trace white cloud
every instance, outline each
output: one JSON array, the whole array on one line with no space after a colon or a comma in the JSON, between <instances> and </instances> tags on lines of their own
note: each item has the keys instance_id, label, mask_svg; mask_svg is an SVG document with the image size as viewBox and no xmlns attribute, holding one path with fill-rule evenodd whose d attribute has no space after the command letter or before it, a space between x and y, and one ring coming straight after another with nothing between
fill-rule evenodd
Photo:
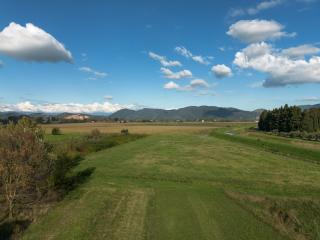
<instances>
[{"instance_id":1,"label":"white cloud","mask_svg":"<svg viewBox=\"0 0 320 240\"><path fill-rule=\"evenodd\" d=\"M313 3L319 1L317 0L297 0L297 2L306 3Z\"/></svg>"},{"instance_id":2,"label":"white cloud","mask_svg":"<svg viewBox=\"0 0 320 240\"><path fill-rule=\"evenodd\" d=\"M287 56L291 58L303 58L306 56L315 55L319 53L320 53L320 48L317 47L313 45L307 44L303 45L298 46L282 50L282 54Z\"/></svg>"},{"instance_id":3,"label":"white cloud","mask_svg":"<svg viewBox=\"0 0 320 240\"><path fill-rule=\"evenodd\" d=\"M211 63L205 58L207 57L199 56L193 56L192 58L194 61L204 65L208 65Z\"/></svg>"},{"instance_id":4,"label":"white cloud","mask_svg":"<svg viewBox=\"0 0 320 240\"><path fill-rule=\"evenodd\" d=\"M0 104L0 111L4 112L7 111L31 112L35 112L58 113L64 112L75 113L89 113L102 112L109 113L117 111L125 108L134 109L137 107L134 105L127 105L115 104L108 102L98 103L98 102L86 104L74 103L55 103L35 104L29 101L24 101L26 102L22 102L15 104Z\"/></svg>"},{"instance_id":5,"label":"white cloud","mask_svg":"<svg viewBox=\"0 0 320 240\"><path fill-rule=\"evenodd\" d=\"M13 22L9 25L0 32L0 53L4 54L17 59L26 61L47 62L60 62L58 61L72 62L72 56L70 52L59 42L51 35L40 28L35 26L31 23L27 23L25 27Z\"/></svg>"},{"instance_id":6,"label":"white cloud","mask_svg":"<svg viewBox=\"0 0 320 240\"><path fill-rule=\"evenodd\" d=\"M164 85L165 90L166 89L170 89L168 90L173 89L178 89L181 87L179 85L172 81L169 82Z\"/></svg>"},{"instance_id":7,"label":"white cloud","mask_svg":"<svg viewBox=\"0 0 320 240\"><path fill-rule=\"evenodd\" d=\"M149 52L149 57L155 60L160 62L161 65L165 67L180 67L183 65L178 61L174 61L166 60L168 59L164 56L161 56L155 53L151 52Z\"/></svg>"},{"instance_id":8,"label":"white cloud","mask_svg":"<svg viewBox=\"0 0 320 240\"><path fill-rule=\"evenodd\" d=\"M246 15L255 15L264 10L270 9L278 6L283 4L286 1L284 0L270 0L268 1L264 1L260 3L255 6L247 8L239 8L231 9L228 16L235 17Z\"/></svg>"},{"instance_id":9,"label":"white cloud","mask_svg":"<svg viewBox=\"0 0 320 240\"><path fill-rule=\"evenodd\" d=\"M180 47L176 47L175 50L176 52L185 57L188 58L192 57L193 55L189 50L182 46Z\"/></svg>"},{"instance_id":10,"label":"white cloud","mask_svg":"<svg viewBox=\"0 0 320 240\"><path fill-rule=\"evenodd\" d=\"M213 66L211 70L212 70L212 71L215 75L218 78L231 77L232 75L232 70L230 68L223 64L221 64Z\"/></svg>"},{"instance_id":11,"label":"white cloud","mask_svg":"<svg viewBox=\"0 0 320 240\"><path fill-rule=\"evenodd\" d=\"M263 42L250 45L244 49L236 53L234 63L241 68L249 68L268 74L268 78L264 81L263 86L268 87L272 87L290 85L295 84L316 83L320 83L320 56L313 56L308 59L293 59L286 56L277 50L273 49L271 45L270 45Z\"/></svg>"},{"instance_id":12,"label":"white cloud","mask_svg":"<svg viewBox=\"0 0 320 240\"><path fill-rule=\"evenodd\" d=\"M177 53L189 59L189 58L196 62L204 65L208 65L210 64L209 57L204 57L200 55L195 55L190 51L184 47L182 46L178 46L180 47L176 47L175 50Z\"/></svg>"},{"instance_id":13,"label":"white cloud","mask_svg":"<svg viewBox=\"0 0 320 240\"><path fill-rule=\"evenodd\" d=\"M256 20L241 20L231 25L228 30L227 34L243 42L248 43L261 42L261 41L278 39L282 37L292 37L297 34L293 33L290 34L283 31L284 26L277 22L272 20L272 21L255 19Z\"/></svg>"},{"instance_id":14,"label":"white cloud","mask_svg":"<svg viewBox=\"0 0 320 240\"><path fill-rule=\"evenodd\" d=\"M187 70L183 70L178 72L174 72L167 68L162 67L161 70L162 74L163 73L165 78L171 79L175 79L188 78L193 76L191 71Z\"/></svg>"},{"instance_id":15,"label":"white cloud","mask_svg":"<svg viewBox=\"0 0 320 240\"><path fill-rule=\"evenodd\" d=\"M314 96L312 97L307 97L299 99L298 100L298 101L311 102L320 102L320 97L316 97Z\"/></svg>"},{"instance_id":16,"label":"white cloud","mask_svg":"<svg viewBox=\"0 0 320 240\"><path fill-rule=\"evenodd\" d=\"M87 61L88 59L88 57L86 53L81 53L82 61Z\"/></svg>"},{"instance_id":17,"label":"white cloud","mask_svg":"<svg viewBox=\"0 0 320 240\"><path fill-rule=\"evenodd\" d=\"M107 76L108 75L107 73L94 70L92 68L88 67L80 67L79 69L80 71L92 74L97 77L102 78ZM96 78L94 77L90 77L87 79L92 80L96 80Z\"/></svg>"},{"instance_id":18,"label":"white cloud","mask_svg":"<svg viewBox=\"0 0 320 240\"><path fill-rule=\"evenodd\" d=\"M106 101L110 101L113 100L113 96L109 95L105 95L107 96L104 96L104 98Z\"/></svg>"},{"instance_id":19,"label":"white cloud","mask_svg":"<svg viewBox=\"0 0 320 240\"><path fill-rule=\"evenodd\" d=\"M196 96L216 96L217 95L214 91L202 90L198 92L197 91Z\"/></svg>"},{"instance_id":20,"label":"white cloud","mask_svg":"<svg viewBox=\"0 0 320 240\"><path fill-rule=\"evenodd\" d=\"M249 85L250 88L259 88L263 87L263 81L257 81L259 82L255 82Z\"/></svg>"},{"instance_id":21,"label":"white cloud","mask_svg":"<svg viewBox=\"0 0 320 240\"><path fill-rule=\"evenodd\" d=\"M208 82L202 79L195 79L190 82L190 86L193 88L198 87L208 88L211 86L207 83Z\"/></svg>"},{"instance_id":22,"label":"white cloud","mask_svg":"<svg viewBox=\"0 0 320 240\"><path fill-rule=\"evenodd\" d=\"M181 86L178 84L172 81L169 82L164 85L164 88L169 90L186 91L194 91L198 89L206 89L211 87L209 83L208 85L208 82L202 79L193 79L195 80L191 80L189 85ZM214 86L213 84L212 86Z\"/></svg>"}]
</instances>

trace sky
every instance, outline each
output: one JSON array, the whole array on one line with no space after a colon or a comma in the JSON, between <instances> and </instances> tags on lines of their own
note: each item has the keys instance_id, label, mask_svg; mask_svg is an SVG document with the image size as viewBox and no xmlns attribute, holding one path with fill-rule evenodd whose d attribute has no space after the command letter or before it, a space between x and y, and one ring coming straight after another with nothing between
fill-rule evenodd
<instances>
[{"instance_id":1,"label":"sky","mask_svg":"<svg viewBox=\"0 0 320 240\"><path fill-rule=\"evenodd\" d=\"M76 1L60 0L50 1L32 0L28 1L2 0L0 10L0 111L63 112L109 113L125 108L137 109L145 107L169 109L202 105L240 108L246 110L262 108L270 109L285 104L294 105L315 104L320 102L320 0L217 1L207 0L159 0L107 0Z\"/></svg>"}]
</instances>

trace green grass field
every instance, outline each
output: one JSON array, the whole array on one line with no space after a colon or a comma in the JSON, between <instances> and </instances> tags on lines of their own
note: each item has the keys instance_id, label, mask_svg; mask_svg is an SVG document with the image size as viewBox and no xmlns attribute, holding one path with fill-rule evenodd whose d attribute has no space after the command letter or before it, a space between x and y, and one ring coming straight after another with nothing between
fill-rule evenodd
<instances>
[{"instance_id":1,"label":"green grass field","mask_svg":"<svg viewBox=\"0 0 320 240\"><path fill-rule=\"evenodd\" d=\"M89 180L74 190L30 226L24 234L23 239L190 239L320 239L320 163L320 148L314 143L271 136L260 133L251 133L243 129L247 126L239 124L230 126L227 124L208 127L190 131L185 129L170 131L153 130L153 134L129 143L121 145L89 155L74 171L80 171L94 166L95 170ZM78 135L71 131L74 135L48 136L49 140L53 142L65 141Z\"/></svg>"}]
</instances>

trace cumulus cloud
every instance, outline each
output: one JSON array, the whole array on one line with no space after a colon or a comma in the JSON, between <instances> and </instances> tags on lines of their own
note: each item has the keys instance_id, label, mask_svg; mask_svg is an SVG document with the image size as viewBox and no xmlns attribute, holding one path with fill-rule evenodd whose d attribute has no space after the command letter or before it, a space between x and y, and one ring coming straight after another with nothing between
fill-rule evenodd
<instances>
[{"instance_id":1,"label":"cumulus cloud","mask_svg":"<svg viewBox=\"0 0 320 240\"><path fill-rule=\"evenodd\" d=\"M213 66L211 70L212 70L212 71L215 75L216 77L222 79L220 78L231 77L232 75L232 70L227 66L223 64L221 64Z\"/></svg>"},{"instance_id":2,"label":"cumulus cloud","mask_svg":"<svg viewBox=\"0 0 320 240\"><path fill-rule=\"evenodd\" d=\"M313 56L308 59L293 59L283 54L266 43L263 42L252 44L240 51L236 53L234 63L241 68L250 68L267 74L268 75L267 79L263 83L263 87L272 87L290 85L295 84L316 83L320 83L320 56Z\"/></svg>"},{"instance_id":3,"label":"cumulus cloud","mask_svg":"<svg viewBox=\"0 0 320 240\"><path fill-rule=\"evenodd\" d=\"M97 71L89 67L80 67L79 70L83 72L89 73L94 75L95 77L90 77L87 79L91 80L95 80L97 78L94 78L97 77L102 78L107 76L108 74L104 72Z\"/></svg>"},{"instance_id":4,"label":"cumulus cloud","mask_svg":"<svg viewBox=\"0 0 320 240\"><path fill-rule=\"evenodd\" d=\"M159 61L162 66L167 67L179 67L183 65L178 61L173 61L169 60L164 56L162 56L152 52L149 52L149 57L153 59L154 60Z\"/></svg>"},{"instance_id":5,"label":"cumulus cloud","mask_svg":"<svg viewBox=\"0 0 320 240\"><path fill-rule=\"evenodd\" d=\"M254 6L247 8L235 8L230 10L229 12L229 16L234 17L236 17L246 15L255 15L262 11L276 7L283 4L286 1L282 0L270 0L268 1L264 1Z\"/></svg>"},{"instance_id":6,"label":"cumulus cloud","mask_svg":"<svg viewBox=\"0 0 320 240\"><path fill-rule=\"evenodd\" d=\"M301 45L299 46L286 49L282 50L282 54L291 58L303 58L306 56L315 55L319 53L320 53L320 48L310 44L304 44L306 45Z\"/></svg>"},{"instance_id":7,"label":"cumulus cloud","mask_svg":"<svg viewBox=\"0 0 320 240\"><path fill-rule=\"evenodd\" d=\"M175 48L175 51L179 54L189 59L191 59L196 62L204 65L208 65L210 64L209 57L205 57L200 55L195 55L190 51L184 47L183 46L179 46Z\"/></svg>"},{"instance_id":8,"label":"cumulus cloud","mask_svg":"<svg viewBox=\"0 0 320 240\"><path fill-rule=\"evenodd\" d=\"M86 104L74 103L48 103L36 104L29 101L24 101L26 102L22 102L15 104L0 104L0 111L3 112L9 111L28 112L34 112L57 113L65 112L74 113L89 113L102 112L109 113L117 111L125 108L134 109L137 107L134 105L127 105L115 104L108 102L98 103L98 102Z\"/></svg>"},{"instance_id":9,"label":"cumulus cloud","mask_svg":"<svg viewBox=\"0 0 320 240\"><path fill-rule=\"evenodd\" d=\"M204 89L209 88L211 87L209 83L206 81L202 79L194 79L190 81L190 84L184 86L180 86L180 85L172 81L169 82L164 85L164 88L169 90L186 91L193 91L199 89Z\"/></svg>"},{"instance_id":10,"label":"cumulus cloud","mask_svg":"<svg viewBox=\"0 0 320 240\"><path fill-rule=\"evenodd\" d=\"M195 79L190 82L190 86L193 88L198 87L208 88L210 85L207 83L208 82L202 79Z\"/></svg>"},{"instance_id":11,"label":"cumulus cloud","mask_svg":"<svg viewBox=\"0 0 320 240\"><path fill-rule=\"evenodd\" d=\"M161 70L161 71L164 75L165 78L172 79L178 79L176 80L183 78L188 78L193 76L191 71L187 70L183 70L178 72L174 72L167 68L162 67Z\"/></svg>"},{"instance_id":12,"label":"cumulus cloud","mask_svg":"<svg viewBox=\"0 0 320 240\"><path fill-rule=\"evenodd\" d=\"M168 90L173 89L179 89L180 86L174 82L172 81L169 82L164 85L165 90L166 89L170 89Z\"/></svg>"},{"instance_id":13,"label":"cumulus cloud","mask_svg":"<svg viewBox=\"0 0 320 240\"><path fill-rule=\"evenodd\" d=\"M297 33L289 33L282 31L285 27L278 22L271 20L272 21L255 19L256 20L241 20L231 25L227 33L228 35L241 41L247 43L252 43L264 41L269 40L273 40L278 39L282 37L294 37Z\"/></svg>"},{"instance_id":14,"label":"cumulus cloud","mask_svg":"<svg viewBox=\"0 0 320 240\"><path fill-rule=\"evenodd\" d=\"M18 24L12 22L5 28L0 32L0 53L21 60L25 61L46 62L60 62L58 61L72 62L72 57L71 53L64 46L64 45L57 40L51 35L40 28L35 26L31 23L27 23L25 27Z\"/></svg>"}]
</instances>

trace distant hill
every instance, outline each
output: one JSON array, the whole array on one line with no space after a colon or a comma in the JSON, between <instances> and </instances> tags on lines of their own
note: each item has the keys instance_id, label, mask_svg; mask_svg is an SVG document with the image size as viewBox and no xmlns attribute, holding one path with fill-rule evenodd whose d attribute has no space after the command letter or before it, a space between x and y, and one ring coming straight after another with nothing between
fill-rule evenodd
<instances>
[{"instance_id":1,"label":"distant hill","mask_svg":"<svg viewBox=\"0 0 320 240\"><path fill-rule=\"evenodd\" d=\"M116 118L124 120L139 121L147 120L148 121L188 121L211 120L217 120L240 121L249 121L256 120L259 115L260 115L259 111L246 111L234 108L227 108L211 106L191 106L183 108L171 110L156 109L146 108L139 110L134 110L124 109L117 112L111 115L110 114L110 118Z\"/></svg>"},{"instance_id":2,"label":"distant hill","mask_svg":"<svg viewBox=\"0 0 320 240\"><path fill-rule=\"evenodd\" d=\"M314 108L320 108L320 104L316 104L312 105L303 105L299 106L300 108L304 110Z\"/></svg>"},{"instance_id":3,"label":"distant hill","mask_svg":"<svg viewBox=\"0 0 320 240\"><path fill-rule=\"evenodd\" d=\"M265 109L257 109L253 111L247 111L235 108L228 108L212 106L190 106L182 108L171 110L158 109L146 108L138 110L123 109L112 114L106 113L93 113L89 114L81 113L60 113L14 112L0 112L0 120L8 119L8 117L14 117L29 116L35 118L51 119L53 116L56 120L55 121L74 120L72 116L85 116L84 120L96 121L110 119L118 119L130 121L197 121L206 120L229 121L252 121L257 120L261 113ZM314 108L320 108L320 104L316 104L314 105L304 105L298 106L304 110Z\"/></svg>"}]
</instances>

